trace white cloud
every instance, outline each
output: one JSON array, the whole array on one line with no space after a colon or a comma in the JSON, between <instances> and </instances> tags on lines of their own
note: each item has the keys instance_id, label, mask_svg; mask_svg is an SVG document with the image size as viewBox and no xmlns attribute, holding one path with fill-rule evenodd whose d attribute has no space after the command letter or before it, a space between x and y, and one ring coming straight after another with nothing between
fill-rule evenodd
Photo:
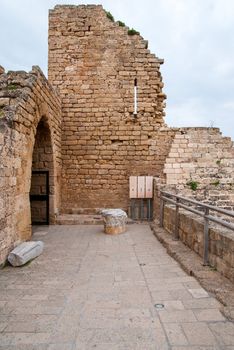
<instances>
[{"instance_id":1,"label":"white cloud","mask_svg":"<svg viewBox=\"0 0 234 350\"><path fill-rule=\"evenodd\" d=\"M233 38L234 28L234 0L160 0L120 0L116 1L106 0L89 0L85 3L100 3L113 14L115 18L123 21L129 26L139 30L144 38L148 40L150 49L158 56L165 59L165 63L162 67L163 79L165 83L165 91L168 96L167 105L167 123L173 125L200 125L209 126L211 120L226 133L230 134L234 139L234 42ZM8 69L21 69L30 70L32 65L37 64L46 72L47 68L47 27L48 9L53 7L57 4L79 4L81 1L71 0L1 0L0 23L1 42L0 63Z\"/></svg>"}]
</instances>

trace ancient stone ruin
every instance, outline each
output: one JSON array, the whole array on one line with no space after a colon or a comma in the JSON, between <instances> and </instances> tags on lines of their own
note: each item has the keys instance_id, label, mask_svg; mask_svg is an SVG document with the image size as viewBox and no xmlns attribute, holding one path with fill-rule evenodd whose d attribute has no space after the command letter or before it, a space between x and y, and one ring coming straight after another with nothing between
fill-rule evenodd
<instances>
[{"instance_id":1,"label":"ancient stone ruin","mask_svg":"<svg viewBox=\"0 0 234 350\"><path fill-rule=\"evenodd\" d=\"M120 22L114 22L101 6L89 5L78 6L56 6L49 14L49 50L48 81L38 67L33 67L31 73L0 70L0 258L0 264L4 262L9 251L20 242L31 238L31 221L37 222L49 209L49 223L57 223L60 215L84 212L94 213L101 208L121 208L127 211L129 206L129 177L133 175L150 175L156 178L156 186L163 186L229 209L234 208L233 181L234 150L231 138L223 137L218 128L169 128L164 121L165 97L160 69L163 61L150 52L146 41L136 32L130 30ZM38 195L46 196L48 191L49 208L42 207ZM134 104L134 86L137 86L137 108ZM49 184L47 189L43 179L44 173L48 174ZM194 183L197 184L197 191L192 188Z\"/></svg>"}]
</instances>

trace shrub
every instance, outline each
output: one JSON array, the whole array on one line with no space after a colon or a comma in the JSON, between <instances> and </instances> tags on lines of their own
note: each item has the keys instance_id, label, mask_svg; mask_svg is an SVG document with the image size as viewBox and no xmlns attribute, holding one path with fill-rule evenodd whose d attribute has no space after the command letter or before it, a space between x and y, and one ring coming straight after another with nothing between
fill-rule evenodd
<instances>
[{"instance_id":1,"label":"shrub","mask_svg":"<svg viewBox=\"0 0 234 350\"><path fill-rule=\"evenodd\" d=\"M194 191L196 191L198 187L198 182L194 181L191 181L186 184Z\"/></svg>"},{"instance_id":2,"label":"shrub","mask_svg":"<svg viewBox=\"0 0 234 350\"><path fill-rule=\"evenodd\" d=\"M134 29L133 28L128 30L128 35L132 35L130 36L135 35L139 35L140 33Z\"/></svg>"},{"instance_id":3,"label":"shrub","mask_svg":"<svg viewBox=\"0 0 234 350\"><path fill-rule=\"evenodd\" d=\"M111 20L113 23L114 21L114 17L109 11L105 11L107 18Z\"/></svg>"},{"instance_id":4,"label":"shrub","mask_svg":"<svg viewBox=\"0 0 234 350\"><path fill-rule=\"evenodd\" d=\"M121 21L118 21L118 25L122 27L125 27L125 23Z\"/></svg>"},{"instance_id":5,"label":"shrub","mask_svg":"<svg viewBox=\"0 0 234 350\"><path fill-rule=\"evenodd\" d=\"M7 87L8 90L15 90L20 86L16 84L11 83L13 84L9 84Z\"/></svg>"}]
</instances>

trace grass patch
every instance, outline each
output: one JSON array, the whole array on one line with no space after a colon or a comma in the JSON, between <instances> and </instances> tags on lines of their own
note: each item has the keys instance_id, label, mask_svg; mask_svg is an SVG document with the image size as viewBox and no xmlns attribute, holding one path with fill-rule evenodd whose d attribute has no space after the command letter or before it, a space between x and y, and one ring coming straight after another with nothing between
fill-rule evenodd
<instances>
[{"instance_id":1,"label":"grass patch","mask_svg":"<svg viewBox=\"0 0 234 350\"><path fill-rule=\"evenodd\" d=\"M190 190L196 191L198 187L198 182L194 181L191 181L186 184L192 189Z\"/></svg>"},{"instance_id":2,"label":"grass patch","mask_svg":"<svg viewBox=\"0 0 234 350\"><path fill-rule=\"evenodd\" d=\"M17 89L18 87L19 89L19 85L17 84L9 84L7 87L7 89L13 91Z\"/></svg>"},{"instance_id":3,"label":"grass patch","mask_svg":"<svg viewBox=\"0 0 234 350\"><path fill-rule=\"evenodd\" d=\"M107 18L110 19L113 23L115 21L114 18L114 17L109 11L105 11Z\"/></svg>"},{"instance_id":4,"label":"grass patch","mask_svg":"<svg viewBox=\"0 0 234 350\"><path fill-rule=\"evenodd\" d=\"M120 21L118 21L118 25L121 27L125 27L126 26L124 22Z\"/></svg>"},{"instance_id":5,"label":"grass patch","mask_svg":"<svg viewBox=\"0 0 234 350\"><path fill-rule=\"evenodd\" d=\"M128 30L128 35L132 36L135 35L139 35L140 33L134 29L132 28Z\"/></svg>"}]
</instances>

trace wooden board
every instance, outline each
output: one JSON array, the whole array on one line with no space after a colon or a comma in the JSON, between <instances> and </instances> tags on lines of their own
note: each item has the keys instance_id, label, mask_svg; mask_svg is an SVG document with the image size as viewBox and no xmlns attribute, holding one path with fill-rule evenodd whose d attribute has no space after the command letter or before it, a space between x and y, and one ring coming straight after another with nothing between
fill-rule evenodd
<instances>
[{"instance_id":1,"label":"wooden board","mask_svg":"<svg viewBox=\"0 0 234 350\"><path fill-rule=\"evenodd\" d=\"M129 181L129 197L132 198L137 198L137 176L130 176Z\"/></svg>"},{"instance_id":2,"label":"wooden board","mask_svg":"<svg viewBox=\"0 0 234 350\"><path fill-rule=\"evenodd\" d=\"M153 198L153 177L151 176L146 176L145 179L145 198Z\"/></svg>"},{"instance_id":3,"label":"wooden board","mask_svg":"<svg viewBox=\"0 0 234 350\"><path fill-rule=\"evenodd\" d=\"M137 198L145 198L145 176L138 176L137 183L138 187L137 185L138 192L137 195Z\"/></svg>"}]
</instances>

